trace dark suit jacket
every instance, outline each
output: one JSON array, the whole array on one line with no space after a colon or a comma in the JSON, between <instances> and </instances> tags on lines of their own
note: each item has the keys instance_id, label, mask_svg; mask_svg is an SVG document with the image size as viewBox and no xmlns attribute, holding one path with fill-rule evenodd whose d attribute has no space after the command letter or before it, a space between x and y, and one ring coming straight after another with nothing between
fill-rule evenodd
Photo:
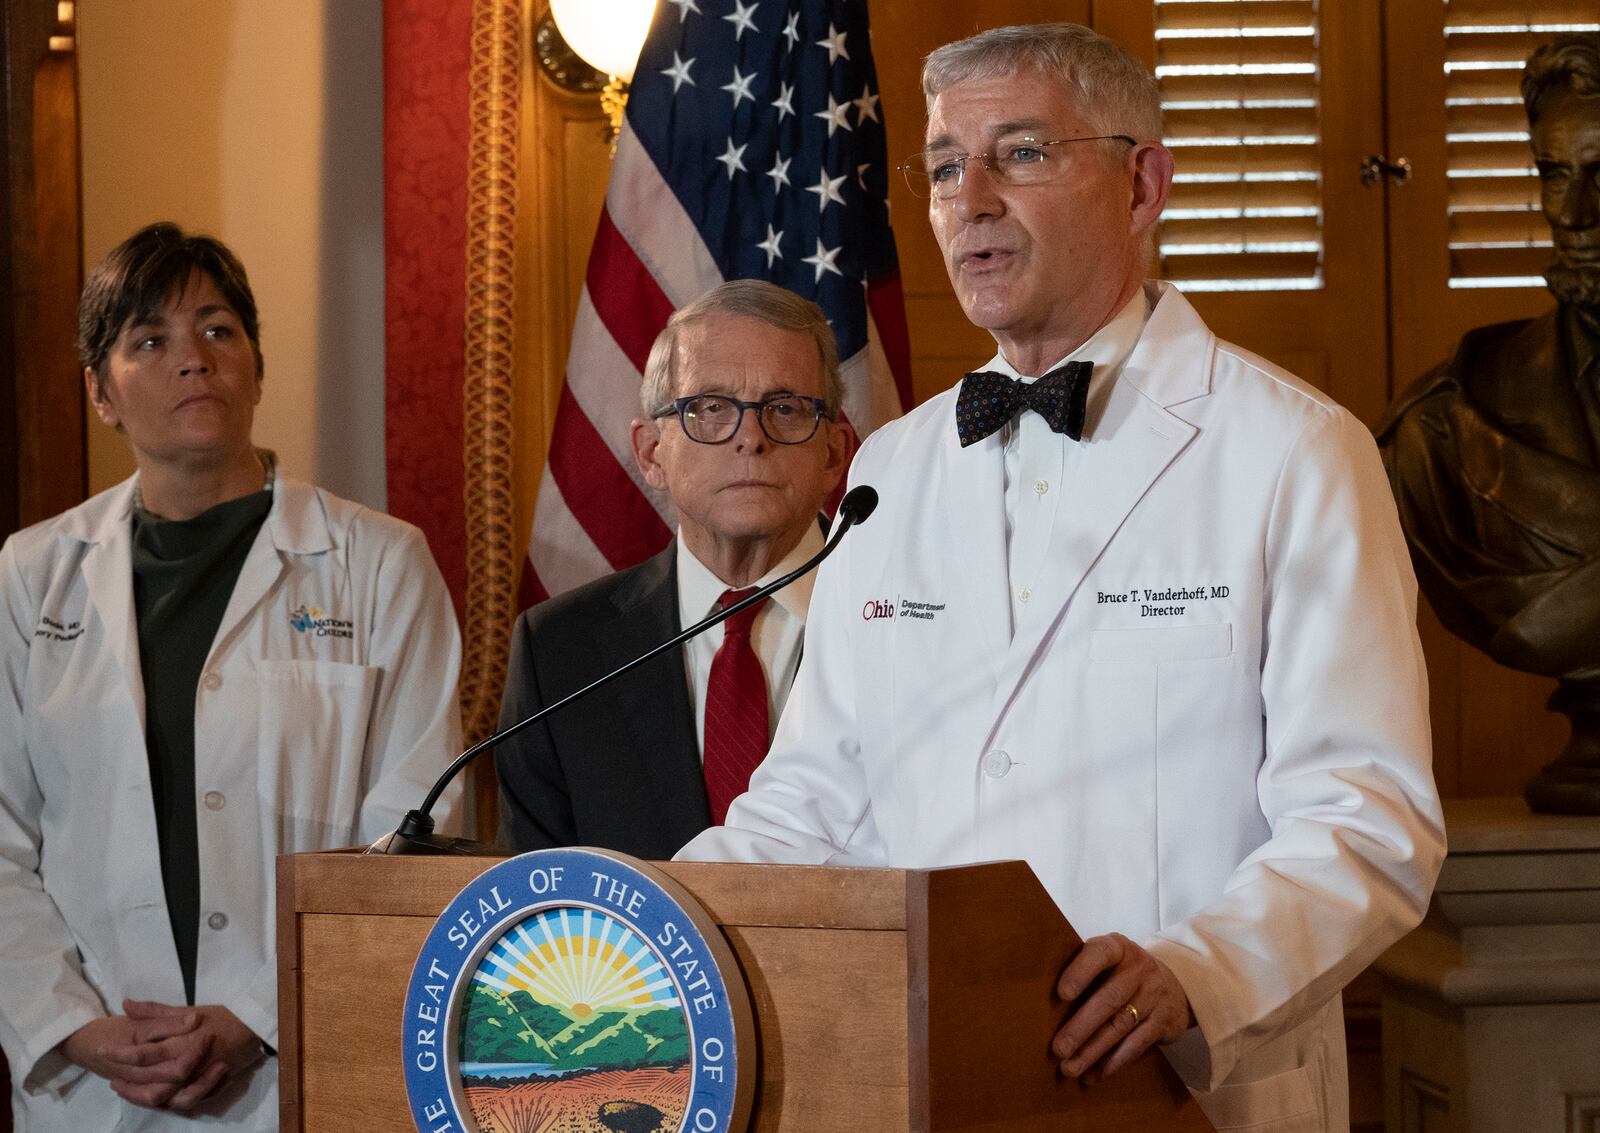
<instances>
[{"instance_id":1,"label":"dark suit jacket","mask_svg":"<svg viewBox=\"0 0 1600 1133\"><path fill-rule=\"evenodd\" d=\"M664 860L711 823L682 649L662 655L501 744L495 753L501 793L500 844L516 852L555 846L579 845L613 849L649 860ZM679 631L675 540L650 560L537 605L519 616L513 635L500 722L503 728L596 679Z\"/></svg>"}]
</instances>

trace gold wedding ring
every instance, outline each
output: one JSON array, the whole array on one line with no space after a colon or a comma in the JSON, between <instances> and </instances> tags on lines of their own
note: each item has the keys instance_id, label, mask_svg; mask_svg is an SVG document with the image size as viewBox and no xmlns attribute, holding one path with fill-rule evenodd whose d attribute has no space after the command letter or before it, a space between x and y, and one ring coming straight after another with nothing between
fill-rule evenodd
<instances>
[{"instance_id":1,"label":"gold wedding ring","mask_svg":"<svg viewBox=\"0 0 1600 1133\"><path fill-rule=\"evenodd\" d=\"M1131 1002L1124 1005L1122 1011L1128 1013L1132 1018L1134 1028L1138 1026L1140 1019L1140 1014L1137 1008Z\"/></svg>"}]
</instances>

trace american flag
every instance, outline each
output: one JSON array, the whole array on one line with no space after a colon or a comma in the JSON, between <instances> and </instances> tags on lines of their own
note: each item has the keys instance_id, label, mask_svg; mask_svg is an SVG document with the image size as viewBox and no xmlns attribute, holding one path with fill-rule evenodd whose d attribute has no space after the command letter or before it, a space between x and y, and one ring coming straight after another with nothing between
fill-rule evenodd
<instances>
[{"instance_id":1,"label":"american flag","mask_svg":"<svg viewBox=\"0 0 1600 1133\"><path fill-rule=\"evenodd\" d=\"M641 561L667 544L675 523L670 501L642 483L630 453L629 424L639 412L639 387L649 348L671 312L727 278L765 278L818 302L833 325L843 365L846 417L862 437L910 405L910 372L904 310L887 202L889 166L865 0L663 0L638 61L579 308L548 460L542 477L529 547L535 600Z\"/></svg>"}]
</instances>

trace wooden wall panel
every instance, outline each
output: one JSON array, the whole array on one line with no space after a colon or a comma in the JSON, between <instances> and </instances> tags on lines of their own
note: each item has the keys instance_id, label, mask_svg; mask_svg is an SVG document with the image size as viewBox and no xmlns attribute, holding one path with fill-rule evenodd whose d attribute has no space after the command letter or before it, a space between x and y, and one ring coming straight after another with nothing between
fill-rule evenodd
<instances>
[{"instance_id":1,"label":"wooden wall panel","mask_svg":"<svg viewBox=\"0 0 1600 1133\"><path fill-rule=\"evenodd\" d=\"M4 288L0 364L6 375L0 386L6 405L0 413L0 536L58 513L82 501L86 495L85 410L75 345L77 295L81 284L81 227L76 44L71 16L45 0L6 4L0 41L5 158L0 183L6 220L0 286Z\"/></svg>"}]
</instances>

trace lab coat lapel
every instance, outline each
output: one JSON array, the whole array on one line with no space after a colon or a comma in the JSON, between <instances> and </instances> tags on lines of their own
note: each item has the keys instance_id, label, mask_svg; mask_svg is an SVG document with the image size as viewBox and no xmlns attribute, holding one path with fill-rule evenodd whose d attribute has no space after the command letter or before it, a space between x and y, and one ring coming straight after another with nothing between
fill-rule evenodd
<instances>
[{"instance_id":1,"label":"lab coat lapel","mask_svg":"<svg viewBox=\"0 0 1600 1133\"><path fill-rule=\"evenodd\" d=\"M142 735L145 725L145 700L133 598L131 555L131 511L134 480L130 479L107 499L104 511L70 534L89 543L82 569L89 600L104 627L105 641L125 676Z\"/></svg>"},{"instance_id":2,"label":"lab coat lapel","mask_svg":"<svg viewBox=\"0 0 1600 1133\"><path fill-rule=\"evenodd\" d=\"M291 555L319 553L330 550L333 544L324 509L314 487L280 476L274 489L273 504L245 559L212 646L212 656L225 646L287 572ZM283 610L283 617L287 623L289 611Z\"/></svg>"},{"instance_id":3,"label":"lab coat lapel","mask_svg":"<svg viewBox=\"0 0 1600 1133\"><path fill-rule=\"evenodd\" d=\"M943 469L951 523L947 545L961 575L961 584L952 590L974 606L971 619L960 621L963 652L983 656L994 679L999 680L1012 637L1006 539L1002 432L998 432L965 448L960 445L955 424L952 398L948 426L945 431Z\"/></svg>"},{"instance_id":4,"label":"lab coat lapel","mask_svg":"<svg viewBox=\"0 0 1600 1133\"><path fill-rule=\"evenodd\" d=\"M1199 429L1170 412L1166 407L1207 395L1216 341L1181 294L1162 284L1151 285L1154 308L1137 345L1116 381L1091 388L1086 427L1079 459L1064 485L1050 544L1034 590L1038 594L1060 596L1057 604L1031 606L1019 621L1000 675L992 716L997 720L1058 628L1081 583L1133 509L1195 436ZM998 593L1009 604L1004 585Z\"/></svg>"}]
</instances>

